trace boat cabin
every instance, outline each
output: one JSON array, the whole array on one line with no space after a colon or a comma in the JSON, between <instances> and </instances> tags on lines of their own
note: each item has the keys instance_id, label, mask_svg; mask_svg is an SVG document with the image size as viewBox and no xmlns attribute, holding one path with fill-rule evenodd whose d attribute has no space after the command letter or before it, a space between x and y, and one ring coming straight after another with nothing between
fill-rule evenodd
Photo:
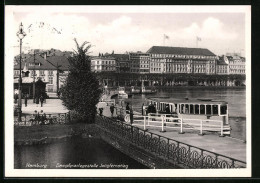
<instances>
[{"instance_id":1,"label":"boat cabin","mask_svg":"<svg viewBox=\"0 0 260 183\"><path fill-rule=\"evenodd\" d=\"M212 120L219 120L223 121L224 124L228 124L228 103L224 101L218 101L210 99L174 99L167 97L162 98L158 97L159 98L149 98L148 100L148 104L154 104L158 113L166 113L166 107L169 107L170 114L178 114L176 115L180 118L189 119Z\"/></svg>"}]
</instances>

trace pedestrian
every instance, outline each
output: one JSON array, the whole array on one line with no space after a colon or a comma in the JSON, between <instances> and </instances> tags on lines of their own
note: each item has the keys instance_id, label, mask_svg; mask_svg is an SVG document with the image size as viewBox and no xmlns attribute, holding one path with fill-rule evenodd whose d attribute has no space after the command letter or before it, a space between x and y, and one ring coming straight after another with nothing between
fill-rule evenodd
<instances>
[{"instance_id":1,"label":"pedestrian","mask_svg":"<svg viewBox=\"0 0 260 183\"><path fill-rule=\"evenodd\" d=\"M58 98L60 98L60 90L57 91Z\"/></svg>"},{"instance_id":2,"label":"pedestrian","mask_svg":"<svg viewBox=\"0 0 260 183\"><path fill-rule=\"evenodd\" d=\"M130 103L127 103L126 108L126 113L129 114L130 109L129 104Z\"/></svg>"},{"instance_id":3,"label":"pedestrian","mask_svg":"<svg viewBox=\"0 0 260 183\"><path fill-rule=\"evenodd\" d=\"M25 94L24 99L25 103L25 107L27 107L27 94Z\"/></svg>"},{"instance_id":4,"label":"pedestrian","mask_svg":"<svg viewBox=\"0 0 260 183\"><path fill-rule=\"evenodd\" d=\"M101 117L103 114L103 108L99 108L99 111Z\"/></svg>"},{"instance_id":5,"label":"pedestrian","mask_svg":"<svg viewBox=\"0 0 260 183\"><path fill-rule=\"evenodd\" d=\"M41 106L42 108L43 106L43 104L44 98L42 94L40 98Z\"/></svg>"},{"instance_id":6,"label":"pedestrian","mask_svg":"<svg viewBox=\"0 0 260 183\"><path fill-rule=\"evenodd\" d=\"M18 98L18 94L16 93L14 95L15 103L16 105Z\"/></svg>"},{"instance_id":7,"label":"pedestrian","mask_svg":"<svg viewBox=\"0 0 260 183\"><path fill-rule=\"evenodd\" d=\"M169 105L166 105L166 106L165 110L166 114L170 114L170 110Z\"/></svg>"},{"instance_id":8,"label":"pedestrian","mask_svg":"<svg viewBox=\"0 0 260 183\"><path fill-rule=\"evenodd\" d=\"M133 122L133 114L134 116L133 111L131 107L130 112L130 123L132 126Z\"/></svg>"},{"instance_id":9,"label":"pedestrian","mask_svg":"<svg viewBox=\"0 0 260 183\"><path fill-rule=\"evenodd\" d=\"M113 118L114 109L114 105L113 103L110 107L111 115Z\"/></svg>"}]
</instances>

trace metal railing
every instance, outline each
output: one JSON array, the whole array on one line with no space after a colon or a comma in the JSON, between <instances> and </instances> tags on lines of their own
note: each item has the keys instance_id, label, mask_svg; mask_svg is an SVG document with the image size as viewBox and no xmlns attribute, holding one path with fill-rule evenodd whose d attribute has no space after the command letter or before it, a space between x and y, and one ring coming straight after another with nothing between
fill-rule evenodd
<instances>
[{"instance_id":1,"label":"metal railing","mask_svg":"<svg viewBox=\"0 0 260 183\"><path fill-rule=\"evenodd\" d=\"M220 132L220 136L223 137L224 135L224 129L223 122L220 120L212 120L192 119L188 119L178 118L178 117L171 114L163 114L151 113L147 115L149 116L135 115L134 116L133 125L143 127L144 131L145 130L149 127L161 128L161 131L164 132L166 128L173 129L180 129L180 133L184 133L184 130L192 130L199 131L199 135L204 135L203 131L207 131L208 130L218 132ZM214 124L209 124L209 122L216 123ZM128 117L125 118L128 119Z\"/></svg>"},{"instance_id":2,"label":"metal railing","mask_svg":"<svg viewBox=\"0 0 260 183\"><path fill-rule=\"evenodd\" d=\"M46 113L40 114L36 114L38 113L32 114L27 114L23 113L21 117L22 121L19 122L18 119L19 118L15 116L14 119L14 125L17 126L24 126L41 125L58 124L62 124L70 122L70 114L69 112L67 113L60 113L44 114Z\"/></svg>"},{"instance_id":3,"label":"metal railing","mask_svg":"<svg viewBox=\"0 0 260 183\"><path fill-rule=\"evenodd\" d=\"M194 168L207 169L214 168L218 169L223 168L245 168L246 164L245 162L213 152L197 147L172 139L156 134L147 131L123 122L116 120L103 116L96 116L96 123L99 127L108 132L139 147L149 152L153 153L157 156L166 159L174 164L184 168Z\"/></svg>"}]
</instances>

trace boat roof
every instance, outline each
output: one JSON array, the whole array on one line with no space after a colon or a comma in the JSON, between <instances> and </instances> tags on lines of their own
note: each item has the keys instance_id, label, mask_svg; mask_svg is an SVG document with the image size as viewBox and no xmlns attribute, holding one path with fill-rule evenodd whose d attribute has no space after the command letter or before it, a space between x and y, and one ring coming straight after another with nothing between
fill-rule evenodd
<instances>
[{"instance_id":1,"label":"boat roof","mask_svg":"<svg viewBox=\"0 0 260 183\"><path fill-rule=\"evenodd\" d=\"M196 104L229 104L225 101L215 100L214 99L206 98L202 98L198 99L190 98L192 99L186 98L181 99L166 97L150 97L152 98L148 98L146 99L158 102L172 103L176 103L191 104L189 103Z\"/></svg>"}]
</instances>

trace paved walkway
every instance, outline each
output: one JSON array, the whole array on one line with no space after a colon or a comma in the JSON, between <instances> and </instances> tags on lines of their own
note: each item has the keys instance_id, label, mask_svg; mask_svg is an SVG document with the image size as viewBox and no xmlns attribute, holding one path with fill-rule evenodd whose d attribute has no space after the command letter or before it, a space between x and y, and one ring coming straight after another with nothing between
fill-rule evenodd
<instances>
[{"instance_id":1,"label":"paved walkway","mask_svg":"<svg viewBox=\"0 0 260 183\"><path fill-rule=\"evenodd\" d=\"M230 157L246 162L246 143L240 140L229 137L220 137L216 134L207 134L203 136L198 135L198 132L196 131L191 132L187 132L183 134L178 134L179 130L175 129L166 129L166 132L160 132L161 128L149 127L145 127L149 130L148 131L162 136L182 142L187 144L207 150L213 152ZM103 104L104 110L103 115L108 117L112 117L110 112L109 107L104 104L104 106ZM138 127L142 129L144 128L140 127Z\"/></svg>"},{"instance_id":2,"label":"paved walkway","mask_svg":"<svg viewBox=\"0 0 260 183\"><path fill-rule=\"evenodd\" d=\"M32 99L28 100L28 103L26 108L23 100L22 108L22 112L24 113L28 113L31 114L36 112L34 112L35 110L39 112L42 110L45 113L64 113L68 112L68 111L65 106L62 105L62 101L59 99L46 99L46 103L43 103L43 107L41 107L41 104L39 104L33 103L33 100Z\"/></svg>"}]
</instances>

